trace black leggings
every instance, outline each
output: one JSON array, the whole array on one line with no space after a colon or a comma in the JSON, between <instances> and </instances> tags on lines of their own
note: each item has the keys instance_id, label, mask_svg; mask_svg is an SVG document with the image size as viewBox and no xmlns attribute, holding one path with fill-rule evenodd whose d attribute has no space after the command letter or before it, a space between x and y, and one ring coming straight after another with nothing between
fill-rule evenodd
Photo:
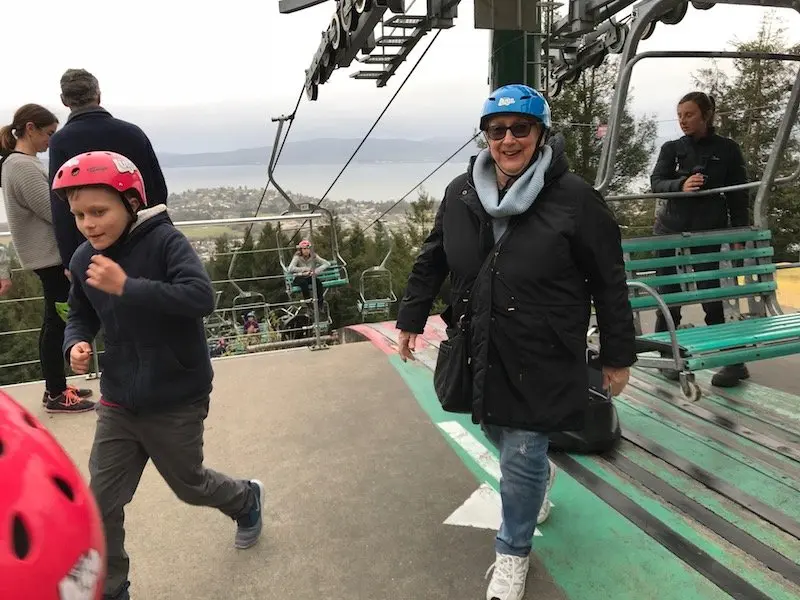
<instances>
[{"instance_id":1,"label":"black leggings","mask_svg":"<svg viewBox=\"0 0 800 600\"><path fill-rule=\"evenodd\" d=\"M300 287L304 299L310 299L312 295L311 292L311 286L312 278L309 276L299 276L294 279L294 283ZM318 304L322 305L324 298L323 296L324 290L321 280L316 277L316 284Z\"/></svg>"},{"instance_id":2,"label":"black leggings","mask_svg":"<svg viewBox=\"0 0 800 600\"><path fill-rule=\"evenodd\" d=\"M721 324L725 322L724 308L721 301L701 303L705 314L705 324L710 325ZM692 254L720 253L720 246L704 246L691 249ZM720 286L719 280L712 280L697 281L697 290L719 288ZM673 306L668 308L672 316L676 328L682 323L681 306ZM719 263L703 263L693 265L695 272L720 269ZM665 317L658 311L655 327L655 332L662 332L668 329ZM678 283L672 285L660 286L659 292L663 294L672 293L679 293L683 291ZM675 267L664 267L657 269L657 276L674 275L678 272ZM674 249L656 251L658 257L675 257Z\"/></svg>"},{"instance_id":3,"label":"black leggings","mask_svg":"<svg viewBox=\"0 0 800 600\"><path fill-rule=\"evenodd\" d=\"M65 360L62 351L66 324L56 310L56 302L68 302L70 284L61 265L39 269L34 271L41 280L45 306L43 323L40 331L39 342L39 358L46 385L46 389L54 398L66 390L67 386L65 375Z\"/></svg>"}]
</instances>

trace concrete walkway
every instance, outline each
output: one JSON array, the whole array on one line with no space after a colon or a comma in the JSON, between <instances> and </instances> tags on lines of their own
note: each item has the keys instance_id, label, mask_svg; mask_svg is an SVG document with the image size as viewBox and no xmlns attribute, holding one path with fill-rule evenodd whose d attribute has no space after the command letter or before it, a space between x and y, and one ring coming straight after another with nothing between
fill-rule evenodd
<instances>
[{"instance_id":1,"label":"concrete walkway","mask_svg":"<svg viewBox=\"0 0 800 600\"><path fill-rule=\"evenodd\" d=\"M269 599L382 600L479 600L485 597L485 571L494 559L492 530L442 524L477 488L476 480L438 432L384 354L369 343L347 345L320 352L298 350L215 361L215 390L205 436L207 465L237 477L260 477L267 487L265 530L260 544L246 552L233 549L234 522L211 510L187 506L178 501L149 464L139 489L127 512L128 548L132 563L132 597L136 600L265 600ZM41 407L41 383L7 387L7 391L37 414L63 444L85 474L94 428L94 414L48 416ZM555 600L565 598L539 564L535 564L528 581L528 599Z\"/></svg>"}]
</instances>

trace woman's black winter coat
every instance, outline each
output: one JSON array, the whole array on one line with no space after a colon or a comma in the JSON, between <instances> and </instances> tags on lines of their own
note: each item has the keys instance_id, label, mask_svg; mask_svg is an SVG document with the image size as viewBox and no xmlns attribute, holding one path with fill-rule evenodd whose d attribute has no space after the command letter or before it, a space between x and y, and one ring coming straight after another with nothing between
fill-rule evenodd
<instances>
[{"instance_id":1,"label":"woman's black winter coat","mask_svg":"<svg viewBox=\"0 0 800 600\"><path fill-rule=\"evenodd\" d=\"M407 332L422 333L434 300L446 276L451 275L451 307L442 315L450 328L460 318L472 291L471 348L473 379L473 421L545 432L583 428L583 415L588 399L588 376L586 364L586 337L592 300L595 305L600 332L602 365L625 368L635 362L633 315L629 301L618 225L602 197L587 182L569 171L560 135L550 141L554 151L543 189L528 212L512 219L515 227L495 254L491 217L484 211L472 181L472 163L467 173L454 179L448 186L432 227L413 268L398 313L397 328ZM493 252L490 266L479 280L475 278L489 252Z\"/></svg>"}]
</instances>

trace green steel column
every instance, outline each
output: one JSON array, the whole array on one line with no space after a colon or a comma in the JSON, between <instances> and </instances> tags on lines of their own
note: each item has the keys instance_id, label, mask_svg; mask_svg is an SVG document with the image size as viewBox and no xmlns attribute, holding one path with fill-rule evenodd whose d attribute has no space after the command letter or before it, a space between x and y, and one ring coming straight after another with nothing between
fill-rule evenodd
<instances>
[{"instance_id":1,"label":"green steel column","mask_svg":"<svg viewBox=\"0 0 800 600\"><path fill-rule=\"evenodd\" d=\"M493 90L501 86L514 83L523 83L539 90L543 89L541 67L541 9L537 16L537 30L528 32L515 30L493 30L491 36L490 86Z\"/></svg>"}]
</instances>

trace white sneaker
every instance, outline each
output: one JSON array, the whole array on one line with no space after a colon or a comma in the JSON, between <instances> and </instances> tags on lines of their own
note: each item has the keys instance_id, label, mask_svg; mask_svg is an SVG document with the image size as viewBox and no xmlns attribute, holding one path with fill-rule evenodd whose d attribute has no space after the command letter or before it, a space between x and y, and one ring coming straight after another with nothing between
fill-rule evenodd
<instances>
[{"instance_id":1,"label":"white sneaker","mask_svg":"<svg viewBox=\"0 0 800 600\"><path fill-rule=\"evenodd\" d=\"M550 491L553 485L556 475L556 466L548 457L549 471L548 481L543 502L538 515L537 524L543 523L548 517L553 506L549 498Z\"/></svg>"},{"instance_id":2,"label":"white sneaker","mask_svg":"<svg viewBox=\"0 0 800 600\"><path fill-rule=\"evenodd\" d=\"M492 578L487 589L486 600L522 600L529 566L529 558L497 553L495 562L487 569L486 578L494 568Z\"/></svg>"}]
</instances>

